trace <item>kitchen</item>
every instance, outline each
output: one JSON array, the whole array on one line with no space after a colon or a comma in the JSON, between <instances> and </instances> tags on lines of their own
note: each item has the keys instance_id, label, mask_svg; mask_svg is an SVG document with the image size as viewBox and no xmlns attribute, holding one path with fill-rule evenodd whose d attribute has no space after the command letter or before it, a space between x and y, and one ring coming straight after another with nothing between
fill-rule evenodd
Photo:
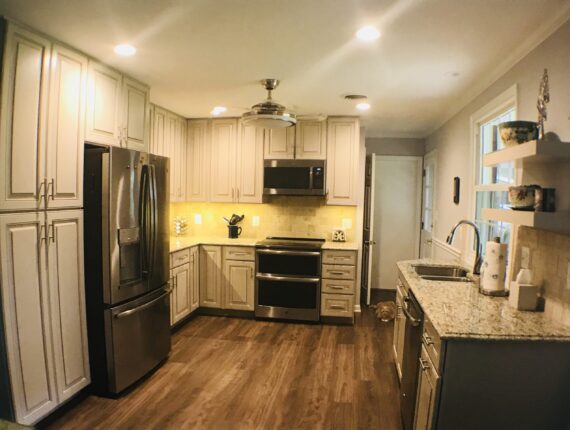
<instances>
[{"instance_id":1,"label":"kitchen","mask_svg":"<svg viewBox=\"0 0 570 430\"><path fill-rule=\"evenodd\" d=\"M570 428L570 417L565 401L570 393L570 197L565 189L570 179L570 59L564 53L570 38L570 5L564 0L528 1L515 9L509 0L489 0L461 6L447 1L329 1L323 4L262 2L169 4L9 0L1 3L2 73L0 116L0 162L4 166L0 194L0 234L2 313L0 329L0 420L42 428L383 428L387 429Z\"/></svg>"}]
</instances>

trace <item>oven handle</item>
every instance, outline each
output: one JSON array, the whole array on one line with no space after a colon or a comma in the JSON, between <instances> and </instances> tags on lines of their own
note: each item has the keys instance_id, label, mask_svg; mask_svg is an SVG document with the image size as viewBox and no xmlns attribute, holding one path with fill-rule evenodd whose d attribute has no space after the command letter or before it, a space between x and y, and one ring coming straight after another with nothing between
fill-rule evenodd
<instances>
[{"instance_id":1,"label":"oven handle","mask_svg":"<svg viewBox=\"0 0 570 430\"><path fill-rule=\"evenodd\" d=\"M301 283L316 283L320 282L320 278L316 277L302 277L284 276L268 274L264 274L258 273L255 278L259 280L276 281L296 282Z\"/></svg>"},{"instance_id":2,"label":"oven handle","mask_svg":"<svg viewBox=\"0 0 570 430\"><path fill-rule=\"evenodd\" d=\"M321 254L320 252L316 251L299 251L283 250L261 249L257 249L256 252L261 254L282 255L305 256L320 256Z\"/></svg>"}]
</instances>

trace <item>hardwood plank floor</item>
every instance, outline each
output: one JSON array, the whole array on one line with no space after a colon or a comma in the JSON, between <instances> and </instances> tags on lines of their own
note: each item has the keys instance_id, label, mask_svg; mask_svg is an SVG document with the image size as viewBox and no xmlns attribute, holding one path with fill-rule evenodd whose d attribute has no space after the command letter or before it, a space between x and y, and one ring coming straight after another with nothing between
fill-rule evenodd
<instances>
[{"instance_id":1,"label":"hardwood plank floor","mask_svg":"<svg viewBox=\"0 0 570 430\"><path fill-rule=\"evenodd\" d=\"M370 309L363 309L354 326L314 325L204 316L197 316L173 336L173 346L169 360L147 380L127 395L116 400L90 396L48 426L52 429L322 429L376 429L397 430L401 428L397 377L392 360L391 345L393 325L380 323Z\"/></svg>"}]
</instances>

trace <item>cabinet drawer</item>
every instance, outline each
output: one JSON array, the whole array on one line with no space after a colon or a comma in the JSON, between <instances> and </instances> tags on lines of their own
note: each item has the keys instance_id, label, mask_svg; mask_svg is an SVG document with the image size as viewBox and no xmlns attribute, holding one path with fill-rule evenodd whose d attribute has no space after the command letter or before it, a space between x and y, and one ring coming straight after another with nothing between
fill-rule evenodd
<instances>
[{"instance_id":1,"label":"cabinet drawer","mask_svg":"<svg viewBox=\"0 0 570 430\"><path fill-rule=\"evenodd\" d=\"M326 264L347 265L356 265L356 252L352 251L325 250L324 249L322 256L322 262Z\"/></svg>"},{"instance_id":2,"label":"cabinet drawer","mask_svg":"<svg viewBox=\"0 0 570 430\"><path fill-rule=\"evenodd\" d=\"M431 360L437 369L439 369L441 348L441 340L435 328L427 316L424 316L424 325L422 337L422 341L425 348Z\"/></svg>"},{"instance_id":3,"label":"cabinet drawer","mask_svg":"<svg viewBox=\"0 0 570 430\"><path fill-rule=\"evenodd\" d=\"M356 272L355 270L355 266L334 265L322 264L322 278L333 279L337 279L354 280Z\"/></svg>"},{"instance_id":4,"label":"cabinet drawer","mask_svg":"<svg viewBox=\"0 0 570 430\"><path fill-rule=\"evenodd\" d=\"M355 282L351 280L343 280L323 279L322 284L322 293L343 294L354 294L355 290Z\"/></svg>"},{"instance_id":5,"label":"cabinet drawer","mask_svg":"<svg viewBox=\"0 0 570 430\"><path fill-rule=\"evenodd\" d=\"M255 248L251 247L241 247L226 246L224 249L224 259L229 260L254 261L255 261Z\"/></svg>"},{"instance_id":6,"label":"cabinet drawer","mask_svg":"<svg viewBox=\"0 0 570 430\"><path fill-rule=\"evenodd\" d=\"M354 308L354 295L345 295L329 294L323 293L321 296L321 315L325 316L346 317L353 318Z\"/></svg>"},{"instance_id":7,"label":"cabinet drawer","mask_svg":"<svg viewBox=\"0 0 570 430\"><path fill-rule=\"evenodd\" d=\"M190 261L190 251L189 249L186 249L182 250L171 253L171 268L177 267Z\"/></svg>"}]
</instances>

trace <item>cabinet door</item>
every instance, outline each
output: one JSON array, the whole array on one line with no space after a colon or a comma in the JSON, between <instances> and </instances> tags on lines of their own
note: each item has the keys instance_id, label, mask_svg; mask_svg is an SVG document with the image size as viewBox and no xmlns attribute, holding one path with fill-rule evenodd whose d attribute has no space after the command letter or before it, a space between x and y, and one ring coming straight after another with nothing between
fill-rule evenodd
<instances>
[{"instance_id":1,"label":"cabinet door","mask_svg":"<svg viewBox=\"0 0 570 430\"><path fill-rule=\"evenodd\" d=\"M26 210L44 207L46 186L45 175L45 134L48 100L48 72L50 57L50 45L49 41L9 23L4 46L0 119L0 166L3 172L0 183L0 210Z\"/></svg>"},{"instance_id":2,"label":"cabinet door","mask_svg":"<svg viewBox=\"0 0 570 430\"><path fill-rule=\"evenodd\" d=\"M173 298L172 302L173 306L171 310L171 320L173 324L179 321L190 313L190 297L191 291L190 287L191 283L191 273L190 264L186 263L181 266L172 269L172 276L174 283L174 287L172 293Z\"/></svg>"},{"instance_id":3,"label":"cabinet door","mask_svg":"<svg viewBox=\"0 0 570 430\"><path fill-rule=\"evenodd\" d=\"M161 156L165 156L165 138L166 116L167 114L165 110L157 106L152 106L151 123L151 130L150 153Z\"/></svg>"},{"instance_id":4,"label":"cabinet door","mask_svg":"<svg viewBox=\"0 0 570 430\"><path fill-rule=\"evenodd\" d=\"M226 260L224 263L224 276L225 280L224 291L224 308L227 309L254 311L254 279L255 263L246 261Z\"/></svg>"},{"instance_id":5,"label":"cabinet door","mask_svg":"<svg viewBox=\"0 0 570 430\"><path fill-rule=\"evenodd\" d=\"M177 123L177 119L175 115L167 112L164 133L164 156L168 157L170 161L169 164L169 180L170 202L178 202L178 188L176 182L176 171L177 173L176 165L177 161L175 158L176 156L175 143Z\"/></svg>"},{"instance_id":6,"label":"cabinet door","mask_svg":"<svg viewBox=\"0 0 570 430\"><path fill-rule=\"evenodd\" d=\"M396 291L396 308L397 306L396 316L394 324L393 343L393 350L398 376L401 382L402 376L402 369L403 339L402 337L404 333L405 323L405 316L402 311L403 301L403 297L401 293L400 287L398 287Z\"/></svg>"},{"instance_id":7,"label":"cabinet door","mask_svg":"<svg viewBox=\"0 0 570 430\"><path fill-rule=\"evenodd\" d=\"M186 144L187 132L186 119L179 117L177 123L177 152L176 156L177 176L177 184L179 189L178 194L178 201L186 201L186 189L187 177L186 179L187 172L186 157L187 159L186 150L187 152Z\"/></svg>"},{"instance_id":8,"label":"cabinet door","mask_svg":"<svg viewBox=\"0 0 570 430\"><path fill-rule=\"evenodd\" d=\"M85 126L84 122L87 69L87 58L73 51L56 44L52 48L51 62L49 107L47 135L47 187L48 195L47 202L48 208L70 208L82 206L83 179L83 155Z\"/></svg>"},{"instance_id":9,"label":"cabinet door","mask_svg":"<svg viewBox=\"0 0 570 430\"><path fill-rule=\"evenodd\" d=\"M57 406L57 398L53 357L53 349L47 283L47 267L45 247L45 230L44 213L31 213L0 215L0 252L2 256L1 284L7 355L14 409L17 423L32 424L46 415Z\"/></svg>"},{"instance_id":10,"label":"cabinet door","mask_svg":"<svg viewBox=\"0 0 570 430\"><path fill-rule=\"evenodd\" d=\"M235 181L236 173L236 148L237 120L233 119L217 119L211 121L211 148L210 201L217 202L234 202L236 199L236 186Z\"/></svg>"},{"instance_id":11,"label":"cabinet door","mask_svg":"<svg viewBox=\"0 0 570 430\"><path fill-rule=\"evenodd\" d=\"M238 142L238 146L236 186L236 201L243 203L262 203L263 191L263 149L264 129L252 126L240 125L240 130Z\"/></svg>"},{"instance_id":12,"label":"cabinet door","mask_svg":"<svg viewBox=\"0 0 570 430\"><path fill-rule=\"evenodd\" d=\"M48 257L49 291L51 307L51 321L53 333L55 364L58 398L59 402L65 401L88 385L90 380L84 287L83 252L83 210L48 212L46 216Z\"/></svg>"},{"instance_id":13,"label":"cabinet door","mask_svg":"<svg viewBox=\"0 0 570 430\"><path fill-rule=\"evenodd\" d=\"M435 403L437 384L439 378L435 372L426 352L423 346L422 347L416 403L414 430L431 430L433 426L433 421L435 409Z\"/></svg>"},{"instance_id":14,"label":"cabinet door","mask_svg":"<svg viewBox=\"0 0 570 430\"><path fill-rule=\"evenodd\" d=\"M89 142L97 143L105 145L120 145L121 132L120 115L119 109L121 98L122 77L118 72L94 61L90 61L88 73L88 89L86 113L86 123L85 140Z\"/></svg>"},{"instance_id":15,"label":"cabinet door","mask_svg":"<svg viewBox=\"0 0 570 430\"><path fill-rule=\"evenodd\" d=\"M188 120L187 125L186 160L186 200L194 202L203 202L207 201L208 197L209 156L208 149L209 136L208 131L208 120Z\"/></svg>"},{"instance_id":16,"label":"cabinet door","mask_svg":"<svg viewBox=\"0 0 570 430\"><path fill-rule=\"evenodd\" d=\"M146 152L149 150L148 140L149 130L149 87L128 77L124 76L122 83L122 137L127 147L133 149Z\"/></svg>"},{"instance_id":17,"label":"cabinet door","mask_svg":"<svg viewBox=\"0 0 570 430\"><path fill-rule=\"evenodd\" d=\"M298 120L296 127L296 136L295 143L296 147L295 152L295 158L300 159L326 159L327 133L326 121L320 121Z\"/></svg>"},{"instance_id":18,"label":"cabinet door","mask_svg":"<svg viewBox=\"0 0 570 430\"><path fill-rule=\"evenodd\" d=\"M358 119L352 118L328 118L327 147L327 204L334 205L357 205L357 200L358 180L359 146L359 123Z\"/></svg>"},{"instance_id":19,"label":"cabinet door","mask_svg":"<svg viewBox=\"0 0 570 430\"><path fill-rule=\"evenodd\" d=\"M291 159L295 158L295 126L276 129L268 129L265 134L264 153L264 159Z\"/></svg>"},{"instance_id":20,"label":"cabinet door","mask_svg":"<svg viewBox=\"0 0 570 430\"><path fill-rule=\"evenodd\" d=\"M221 289L222 283L222 250L220 246L200 246L200 307L222 308L222 293Z\"/></svg>"},{"instance_id":21,"label":"cabinet door","mask_svg":"<svg viewBox=\"0 0 570 430\"><path fill-rule=\"evenodd\" d=\"M200 272L199 247L196 246L190 249L190 310L191 312L198 308L200 304Z\"/></svg>"}]
</instances>

